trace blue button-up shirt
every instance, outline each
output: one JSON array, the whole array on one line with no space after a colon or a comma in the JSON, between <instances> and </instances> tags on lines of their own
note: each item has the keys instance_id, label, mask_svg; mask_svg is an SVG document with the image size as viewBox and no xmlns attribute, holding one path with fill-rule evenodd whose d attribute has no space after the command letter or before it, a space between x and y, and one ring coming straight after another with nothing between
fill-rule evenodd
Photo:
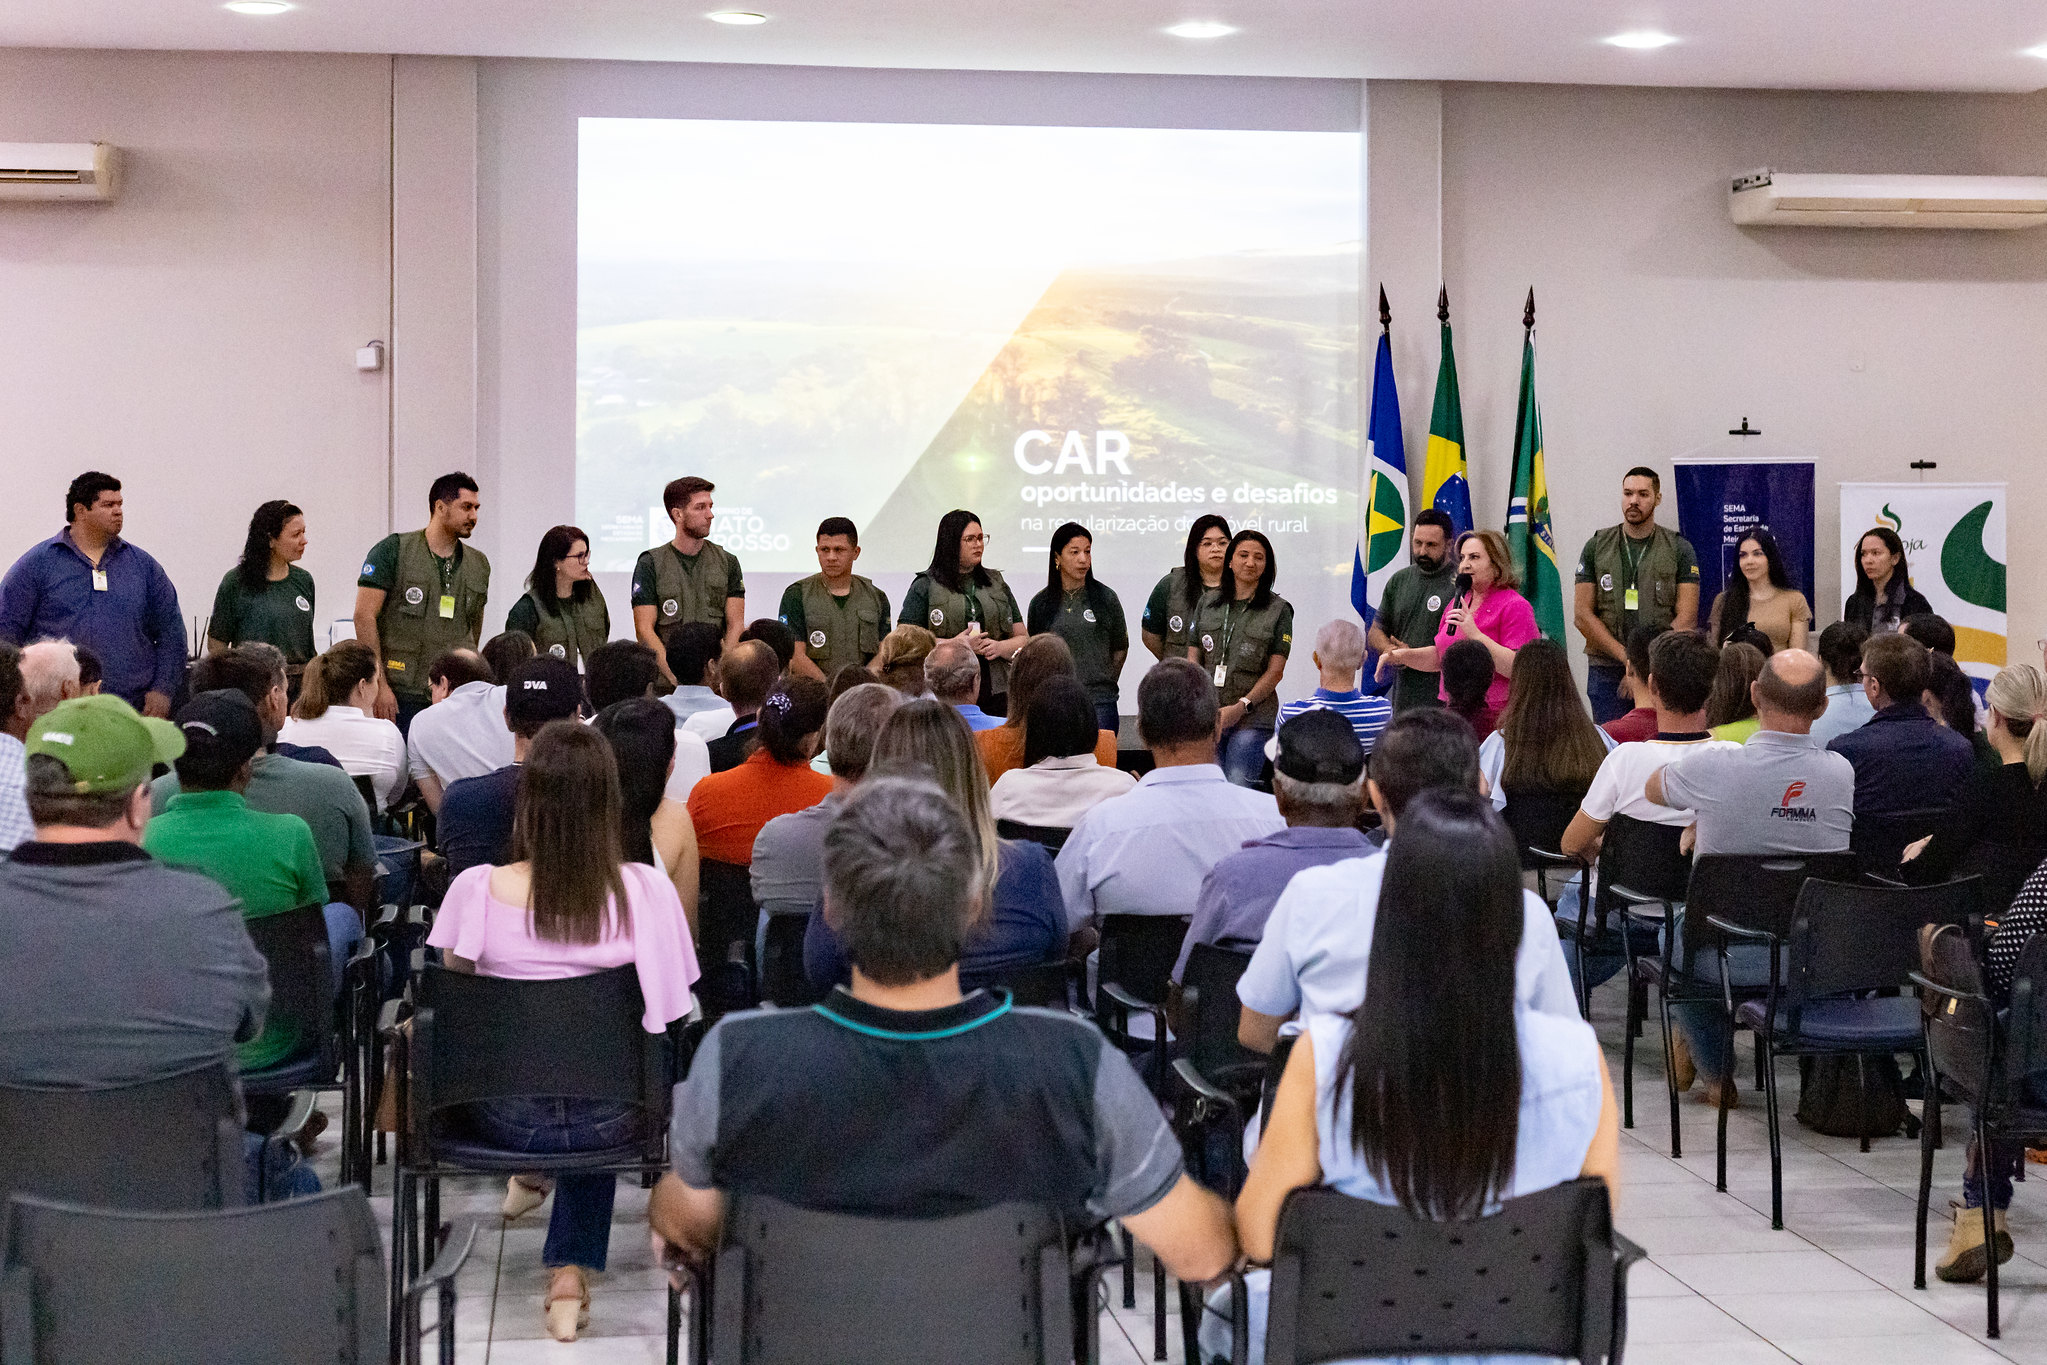
<instances>
[{"instance_id":1,"label":"blue button-up shirt","mask_svg":"<svg viewBox=\"0 0 2047 1365\"><path fill-rule=\"evenodd\" d=\"M1111 914L1192 915L1206 873L1222 855L1238 850L1246 840L1275 834L1286 827L1273 797L1230 784L1216 764L1202 764L1153 769L1130 792L1104 800L1081 816L1055 861L1070 930L1086 927Z\"/></svg>"},{"instance_id":2,"label":"blue button-up shirt","mask_svg":"<svg viewBox=\"0 0 2047 1365\"><path fill-rule=\"evenodd\" d=\"M1853 811L1857 817L1924 810L1951 804L1974 768L1974 751L1969 739L1936 723L1916 700L1886 706L1860 727L1833 739L1825 747L1848 758L1855 773Z\"/></svg>"},{"instance_id":3,"label":"blue button-up shirt","mask_svg":"<svg viewBox=\"0 0 2047 1365\"><path fill-rule=\"evenodd\" d=\"M1366 856L1375 850L1365 834L1354 827L1337 827L1293 826L1268 836L1246 841L1241 848L1218 861L1203 880L1191 926L1172 974L1172 981L1181 981L1193 946L1200 943L1249 948L1259 943L1274 905L1295 874L1303 869Z\"/></svg>"},{"instance_id":4,"label":"blue button-up shirt","mask_svg":"<svg viewBox=\"0 0 2047 1365\"><path fill-rule=\"evenodd\" d=\"M148 690L174 696L181 682L187 662L187 639L175 590L165 571L150 554L117 537L108 544L100 562L109 584L104 592L93 589L93 564L74 543L67 528L23 554L0 580L0 638L22 646L47 638L65 638L94 652L103 666L103 690L120 696L139 708Z\"/></svg>"}]
</instances>

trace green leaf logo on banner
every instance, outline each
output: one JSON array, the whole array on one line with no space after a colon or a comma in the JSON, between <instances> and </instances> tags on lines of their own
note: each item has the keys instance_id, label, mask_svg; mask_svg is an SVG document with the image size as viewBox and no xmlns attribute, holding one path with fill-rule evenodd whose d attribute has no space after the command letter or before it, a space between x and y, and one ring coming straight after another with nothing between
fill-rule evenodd
<instances>
[{"instance_id":1,"label":"green leaf logo on banner","mask_svg":"<svg viewBox=\"0 0 2047 1365\"><path fill-rule=\"evenodd\" d=\"M1895 531L1902 531L1902 520L1886 502L1877 520L1881 523L1886 525Z\"/></svg>"},{"instance_id":2,"label":"green leaf logo on banner","mask_svg":"<svg viewBox=\"0 0 2047 1365\"><path fill-rule=\"evenodd\" d=\"M1992 509L1992 503L1986 500L1956 521L1941 549L1941 576L1950 592L1966 603L1997 612L2006 611L2006 566L1994 560L1984 548L1983 533Z\"/></svg>"}]
</instances>

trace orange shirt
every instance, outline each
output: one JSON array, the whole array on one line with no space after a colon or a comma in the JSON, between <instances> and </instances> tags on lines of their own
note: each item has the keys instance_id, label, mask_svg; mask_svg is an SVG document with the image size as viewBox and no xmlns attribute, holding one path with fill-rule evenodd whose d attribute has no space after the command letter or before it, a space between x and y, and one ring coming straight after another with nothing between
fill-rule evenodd
<instances>
[{"instance_id":1,"label":"orange shirt","mask_svg":"<svg viewBox=\"0 0 2047 1365\"><path fill-rule=\"evenodd\" d=\"M833 780L804 763L792 766L780 764L764 749L758 749L735 768L700 779L691 791L687 805L695 830L700 858L749 867L754 842L763 825L777 816L802 810L818 803L833 790Z\"/></svg>"},{"instance_id":2,"label":"orange shirt","mask_svg":"<svg viewBox=\"0 0 2047 1365\"><path fill-rule=\"evenodd\" d=\"M975 736L991 784L1004 773L1023 767L1024 738L1022 727L1005 725L977 732ZM1099 731L1094 753L1098 763L1107 768L1115 769L1117 754L1117 736L1109 731Z\"/></svg>"}]
</instances>

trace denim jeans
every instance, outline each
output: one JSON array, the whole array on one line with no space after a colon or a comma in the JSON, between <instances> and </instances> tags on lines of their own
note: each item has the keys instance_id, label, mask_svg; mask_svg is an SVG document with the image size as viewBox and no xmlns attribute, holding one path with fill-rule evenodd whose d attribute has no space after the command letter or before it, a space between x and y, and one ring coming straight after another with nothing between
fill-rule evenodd
<instances>
[{"instance_id":1,"label":"denim jeans","mask_svg":"<svg viewBox=\"0 0 2047 1365\"><path fill-rule=\"evenodd\" d=\"M323 907L330 954L330 995L339 998L344 981L347 962L364 936L364 929L361 917L354 907L342 902L330 902Z\"/></svg>"},{"instance_id":2,"label":"denim jeans","mask_svg":"<svg viewBox=\"0 0 2047 1365\"><path fill-rule=\"evenodd\" d=\"M2024 1158L2025 1143L2013 1141L1992 1141L1990 1163L1990 1192L1995 1209L2008 1210L2012 1200L2014 1179ZM1965 1208L1981 1209L1985 1194L1981 1153L1972 1135L1968 1144L1963 1185ZM2047 1073L2033 1073L2026 1078L2023 1087L2027 1104L2035 1106L2047 1105ZM1970 1118L1972 1134L1974 1117L1971 1113Z\"/></svg>"},{"instance_id":3,"label":"denim jeans","mask_svg":"<svg viewBox=\"0 0 2047 1365\"><path fill-rule=\"evenodd\" d=\"M1595 724L1601 725L1625 715L1632 708L1629 700L1620 695L1620 687L1625 675L1623 668L1617 665L1609 666L1598 663L1587 663L1587 689L1590 706Z\"/></svg>"},{"instance_id":4,"label":"denim jeans","mask_svg":"<svg viewBox=\"0 0 2047 1365\"><path fill-rule=\"evenodd\" d=\"M484 1140L508 1149L542 1155L580 1152L615 1147L635 1140L642 1132L641 1116L633 1106L609 1101L554 1097L520 1097L481 1102L468 1106L469 1127ZM552 1172L555 1182L554 1200L542 1262L550 1269L569 1264L600 1272L606 1267L616 1184L613 1173Z\"/></svg>"},{"instance_id":5,"label":"denim jeans","mask_svg":"<svg viewBox=\"0 0 2047 1365\"><path fill-rule=\"evenodd\" d=\"M1235 785L1249 786L1256 782L1263 770L1266 760L1264 748L1274 733L1269 729L1254 728L1248 724L1241 724L1223 736L1220 748L1220 764L1228 780Z\"/></svg>"},{"instance_id":6,"label":"denim jeans","mask_svg":"<svg viewBox=\"0 0 2047 1365\"><path fill-rule=\"evenodd\" d=\"M1710 1082L1719 1078L1722 1061L1731 1042L1731 1029L1721 1000L1676 1002L1669 1006L1674 1029L1687 1043L1698 1073ZM1768 987L1770 979L1770 953L1766 944L1736 944L1727 951L1728 980L1735 989ZM1678 935L1671 955L1674 967L1718 988L1721 978L1720 949L1706 947L1687 963L1683 943L1684 909L1678 908L1670 932Z\"/></svg>"},{"instance_id":7,"label":"denim jeans","mask_svg":"<svg viewBox=\"0 0 2047 1365\"><path fill-rule=\"evenodd\" d=\"M1094 705L1098 728L1114 735L1120 731L1119 703L1112 701L1103 702L1097 701Z\"/></svg>"}]
</instances>

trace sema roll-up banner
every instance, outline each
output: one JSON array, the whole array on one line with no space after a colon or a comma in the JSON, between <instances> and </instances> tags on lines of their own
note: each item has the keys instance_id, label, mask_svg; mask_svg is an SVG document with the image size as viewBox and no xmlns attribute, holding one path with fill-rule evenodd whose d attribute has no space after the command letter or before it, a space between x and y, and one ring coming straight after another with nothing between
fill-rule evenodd
<instances>
[{"instance_id":1,"label":"sema roll-up banner","mask_svg":"<svg viewBox=\"0 0 2047 1365\"><path fill-rule=\"evenodd\" d=\"M1956 630L1956 658L1980 691L2006 662L2006 485L2002 483L1959 484L1846 484L1841 484L1840 591L1844 600L1857 586L1856 555L1863 536L1872 528L1887 527L1897 533L1905 548L1909 581Z\"/></svg>"},{"instance_id":2,"label":"sema roll-up banner","mask_svg":"<svg viewBox=\"0 0 2047 1365\"><path fill-rule=\"evenodd\" d=\"M1813 461L1801 458L1732 459L1680 456L1673 462L1680 529L1697 554L1700 572L1699 623L1704 628L1713 604L1726 582L1739 571L1736 563L1739 540L1759 525L1773 534L1794 587L1816 604L1814 576L1815 478Z\"/></svg>"}]
</instances>

